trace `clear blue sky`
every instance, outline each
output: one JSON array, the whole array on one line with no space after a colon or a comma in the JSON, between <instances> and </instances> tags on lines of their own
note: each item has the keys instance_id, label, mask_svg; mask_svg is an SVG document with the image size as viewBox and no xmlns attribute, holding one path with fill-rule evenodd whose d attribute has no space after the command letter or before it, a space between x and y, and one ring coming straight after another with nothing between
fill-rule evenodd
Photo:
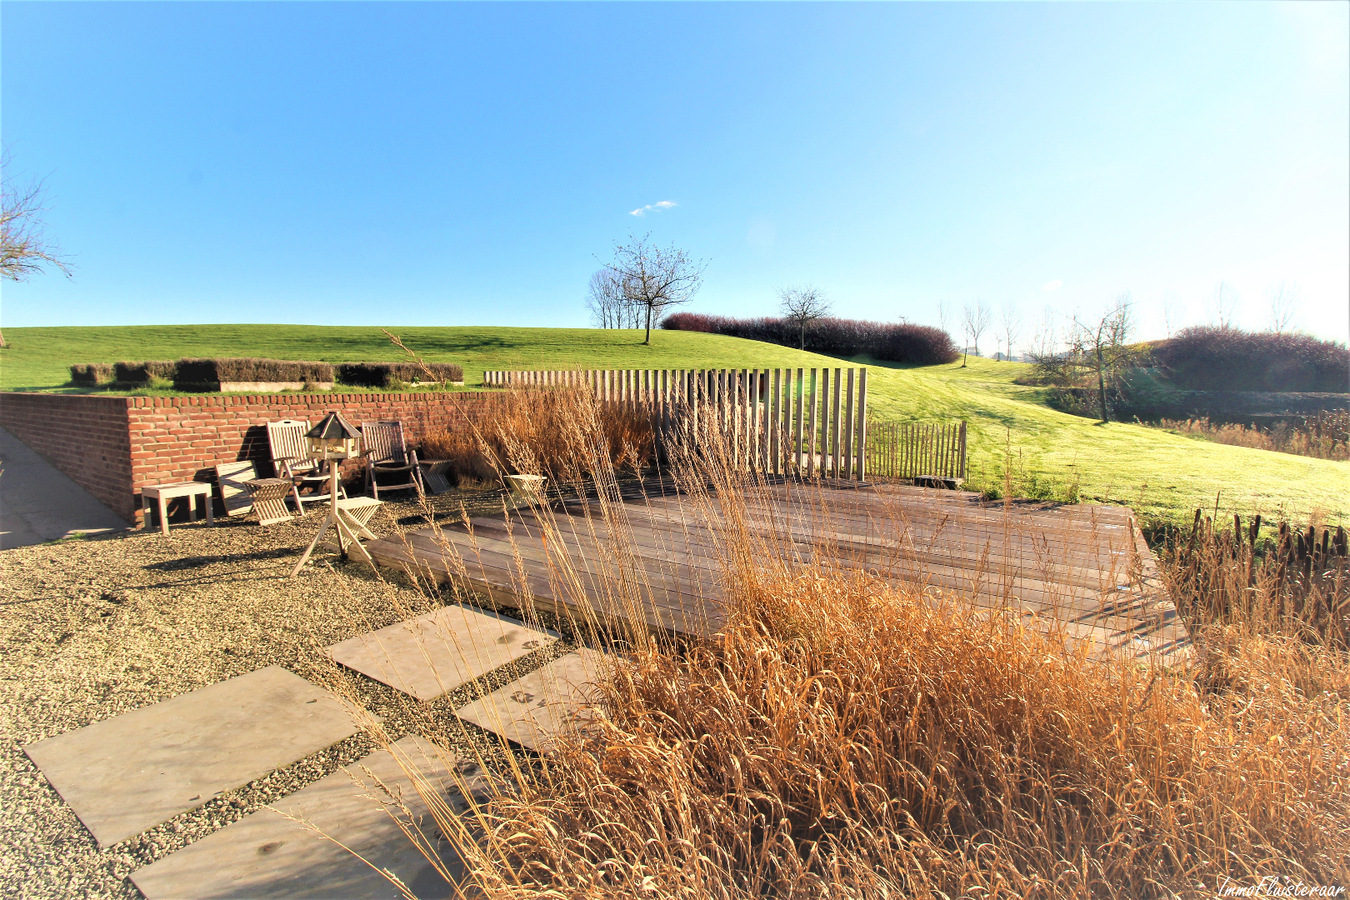
<instances>
[{"instance_id":1,"label":"clear blue sky","mask_svg":"<svg viewBox=\"0 0 1350 900\"><path fill-rule=\"evenodd\" d=\"M11 158L10 178L45 178L48 232L77 266L73 281L51 273L3 287L0 325L262 322L583 326L586 279L631 231L708 260L705 285L690 309L743 316L773 312L776 286L811 282L829 292L839 315L938 323L938 304L1016 304L1030 323L1044 313L1092 315L1127 288L1137 300L1143 338L1164 334L1164 296L1171 296L1175 326L1211 320L1210 298L1222 278L1239 290L1238 325L1265 327L1268 289L1280 280L1301 286L1300 326L1343 341L1350 327L1350 3L1049 4L35 3L6 1L0 9L0 137Z\"/></svg>"}]
</instances>

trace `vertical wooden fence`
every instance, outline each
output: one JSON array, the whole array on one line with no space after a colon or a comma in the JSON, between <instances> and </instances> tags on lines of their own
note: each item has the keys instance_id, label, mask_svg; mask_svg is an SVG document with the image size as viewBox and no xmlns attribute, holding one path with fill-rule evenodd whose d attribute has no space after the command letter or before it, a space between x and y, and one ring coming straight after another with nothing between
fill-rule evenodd
<instances>
[{"instance_id":1,"label":"vertical wooden fence","mask_svg":"<svg viewBox=\"0 0 1350 900\"><path fill-rule=\"evenodd\" d=\"M925 476L964 480L966 476L966 422L950 425L896 424L874 425L867 435L866 466L869 477L909 479Z\"/></svg>"},{"instance_id":2,"label":"vertical wooden fence","mask_svg":"<svg viewBox=\"0 0 1350 900\"><path fill-rule=\"evenodd\" d=\"M737 465L772 474L795 473L862 481L868 473L867 369L807 369L781 369L486 371L484 385L496 387L576 388L592 389L600 400L650 407L661 429L670 429L692 415L693 434L699 433L698 416L714 415Z\"/></svg>"}]
</instances>

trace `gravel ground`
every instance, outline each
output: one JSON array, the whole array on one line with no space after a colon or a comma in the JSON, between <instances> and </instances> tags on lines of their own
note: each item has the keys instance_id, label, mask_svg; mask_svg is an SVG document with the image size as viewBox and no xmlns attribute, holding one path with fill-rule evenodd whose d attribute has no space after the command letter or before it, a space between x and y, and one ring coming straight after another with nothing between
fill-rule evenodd
<instances>
[{"instance_id":1,"label":"gravel ground","mask_svg":"<svg viewBox=\"0 0 1350 900\"><path fill-rule=\"evenodd\" d=\"M370 738L361 733L183 814L143 834L102 850L20 747L272 664L356 698L380 716L393 740L413 731L462 752L466 741L482 740L481 750L495 747L471 726L452 725L454 708L566 652L575 645L565 639L446 696L422 705L370 679L339 668L318 653L321 647L385 626L456 599L447 591L426 597L401 576L384 582L367 566L320 551L296 580L284 577L319 525L321 511L267 529L246 518L173 526L167 538L157 531L39 545L0 552L0 812L0 895L17 898L141 897L127 876L136 869L321 778L375 749ZM462 504L474 515L502 509L499 491L456 491L430 499L436 520L457 517ZM425 526L425 513L415 502L386 502L370 525L380 535Z\"/></svg>"}]
</instances>

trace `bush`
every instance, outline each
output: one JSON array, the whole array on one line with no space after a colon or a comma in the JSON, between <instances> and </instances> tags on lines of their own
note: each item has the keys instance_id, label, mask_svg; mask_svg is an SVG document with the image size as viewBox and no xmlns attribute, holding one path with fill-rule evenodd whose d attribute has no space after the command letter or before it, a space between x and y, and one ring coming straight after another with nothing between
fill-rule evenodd
<instances>
[{"instance_id":1,"label":"bush","mask_svg":"<svg viewBox=\"0 0 1350 900\"><path fill-rule=\"evenodd\" d=\"M128 362L122 361L113 365L115 379L119 384L134 385L146 385L157 379L172 380L176 377L177 363L170 361L156 361Z\"/></svg>"},{"instance_id":2,"label":"bush","mask_svg":"<svg viewBox=\"0 0 1350 900\"><path fill-rule=\"evenodd\" d=\"M338 380L345 384L373 388L392 389L401 383L412 384L429 382L426 372L415 363L365 362L359 363L340 364L336 368ZM448 382L463 382L463 371L461 365L444 363L428 363L427 366L435 376Z\"/></svg>"},{"instance_id":3,"label":"bush","mask_svg":"<svg viewBox=\"0 0 1350 900\"><path fill-rule=\"evenodd\" d=\"M877 360L923 365L955 362L959 355L950 335L938 328L909 324L897 324L825 317L810 324L805 329L805 350L826 355L846 357L865 355ZM663 329L703 332L766 342L797 348L803 345L800 327L787 319L767 317L750 319L740 319L683 312L669 315L660 323Z\"/></svg>"},{"instance_id":4,"label":"bush","mask_svg":"<svg viewBox=\"0 0 1350 900\"><path fill-rule=\"evenodd\" d=\"M332 364L309 361L289 361L253 358L214 358L210 359L183 359L178 362L174 376L174 387L183 390L211 389L223 382L262 382L266 383L285 382L332 382L334 378Z\"/></svg>"},{"instance_id":5,"label":"bush","mask_svg":"<svg viewBox=\"0 0 1350 900\"><path fill-rule=\"evenodd\" d=\"M1153 348L1154 357L1177 387L1194 390L1345 392L1350 385L1350 350L1344 344L1321 340L1306 334L1253 333L1238 329L1203 326L1186 329L1172 339L1159 342Z\"/></svg>"},{"instance_id":6,"label":"bush","mask_svg":"<svg viewBox=\"0 0 1350 900\"><path fill-rule=\"evenodd\" d=\"M113 367L108 364L101 363L97 364L75 364L68 366L71 374L71 382L77 385L91 387L103 385L112 381L113 375Z\"/></svg>"}]
</instances>

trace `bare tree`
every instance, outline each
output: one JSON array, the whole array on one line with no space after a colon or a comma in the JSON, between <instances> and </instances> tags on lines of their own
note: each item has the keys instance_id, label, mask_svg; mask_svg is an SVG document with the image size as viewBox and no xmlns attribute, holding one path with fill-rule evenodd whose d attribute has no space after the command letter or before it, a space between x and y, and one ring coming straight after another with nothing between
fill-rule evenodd
<instances>
[{"instance_id":1,"label":"bare tree","mask_svg":"<svg viewBox=\"0 0 1350 900\"><path fill-rule=\"evenodd\" d=\"M1234 287L1225 281L1220 281L1216 286L1211 296L1212 310L1214 321L1218 327L1225 330L1233 327L1234 320L1240 303L1240 296Z\"/></svg>"},{"instance_id":2,"label":"bare tree","mask_svg":"<svg viewBox=\"0 0 1350 900\"><path fill-rule=\"evenodd\" d=\"M806 327L811 323L829 314L831 305L823 291L811 284L800 287L776 289L780 300L780 307L785 319L794 323L799 327L799 337L800 349L804 349L804 335Z\"/></svg>"},{"instance_id":3,"label":"bare tree","mask_svg":"<svg viewBox=\"0 0 1350 900\"><path fill-rule=\"evenodd\" d=\"M1060 342L1057 333L1057 314L1053 308L1046 306L1041 319L1036 328L1028 354L1034 359L1053 357L1059 350Z\"/></svg>"},{"instance_id":4,"label":"bare tree","mask_svg":"<svg viewBox=\"0 0 1350 900\"><path fill-rule=\"evenodd\" d=\"M988 328L991 322L991 312L987 303L981 299L972 304L967 302L963 307L962 318L963 328L969 343L973 343L975 353L979 356L978 339ZM963 367L967 365L967 360L963 357Z\"/></svg>"},{"instance_id":5,"label":"bare tree","mask_svg":"<svg viewBox=\"0 0 1350 900\"><path fill-rule=\"evenodd\" d=\"M937 307L939 322L942 331L946 332L950 331L949 325L951 312L950 308L946 301L939 301Z\"/></svg>"},{"instance_id":6,"label":"bare tree","mask_svg":"<svg viewBox=\"0 0 1350 900\"><path fill-rule=\"evenodd\" d=\"M1084 323L1075 317L1070 351L1090 369L1096 370L1100 416L1103 423L1109 421L1106 390L1107 378L1113 379L1131 365L1132 356L1126 343L1133 328L1132 297L1128 291L1118 296L1113 306L1098 319Z\"/></svg>"},{"instance_id":7,"label":"bare tree","mask_svg":"<svg viewBox=\"0 0 1350 900\"><path fill-rule=\"evenodd\" d=\"M1006 346L1008 360L1012 360L1012 345L1019 335L1023 322L1021 314L1016 305L1010 302L1005 302L1001 307L1001 315L1000 322L1002 335Z\"/></svg>"},{"instance_id":8,"label":"bare tree","mask_svg":"<svg viewBox=\"0 0 1350 900\"><path fill-rule=\"evenodd\" d=\"M1280 335L1294 323L1302 300L1302 291L1297 283L1282 282L1268 289L1270 304L1270 331Z\"/></svg>"},{"instance_id":9,"label":"bare tree","mask_svg":"<svg viewBox=\"0 0 1350 900\"><path fill-rule=\"evenodd\" d=\"M1164 323L1167 336L1170 339L1174 332L1178 330L1181 322L1182 304L1177 294L1171 290L1163 294L1163 307Z\"/></svg>"},{"instance_id":10,"label":"bare tree","mask_svg":"<svg viewBox=\"0 0 1350 900\"><path fill-rule=\"evenodd\" d=\"M45 210L42 204L43 183L39 181L22 188L15 188L8 174L9 160L7 155L0 160L0 274L7 280L21 282L42 271L45 265L53 266L71 278L71 268L60 255L57 246L46 238L41 215ZM6 345L0 332L0 348Z\"/></svg>"},{"instance_id":11,"label":"bare tree","mask_svg":"<svg viewBox=\"0 0 1350 900\"><path fill-rule=\"evenodd\" d=\"M673 246L663 249L650 243L649 234L640 239L630 236L628 244L616 244L614 259L606 268L618 279L625 302L635 305L644 316L646 332L644 343L649 345L653 321L667 308L688 302L701 286L706 262L692 260L686 252Z\"/></svg>"},{"instance_id":12,"label":"bare tree","mask_svg":"<svg viewBox=\"0 0 1350 900\"><path fill-rule=\"evenodd\" d=\"M589 280L586 306L596 327L604 329L614 329L628 327L628 323L634 318L634 311L625 299L621 282L615 274L608 269L601 269L593 274Z\"/></svg>"}]
</instances>

